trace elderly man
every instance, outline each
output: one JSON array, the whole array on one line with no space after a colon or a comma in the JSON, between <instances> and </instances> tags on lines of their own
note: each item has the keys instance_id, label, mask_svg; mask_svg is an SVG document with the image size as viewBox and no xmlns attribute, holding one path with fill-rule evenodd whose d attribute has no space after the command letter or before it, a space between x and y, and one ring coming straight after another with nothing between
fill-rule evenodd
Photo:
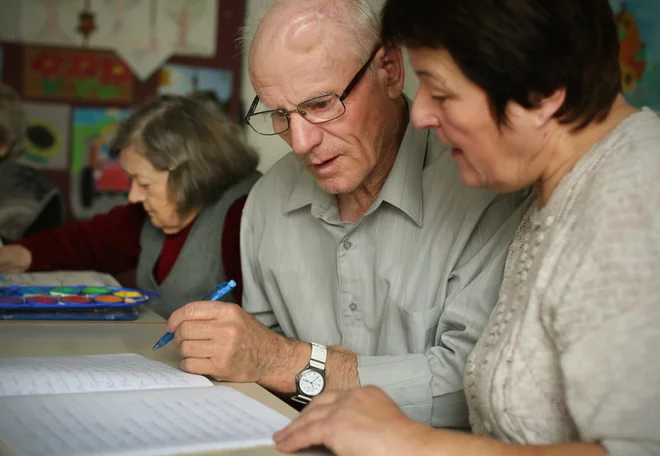
<instances>
[{"instance_id":1,"label":"elderly man","mask_svg":"<svg viewBox=\"0 0 660 456\"><path fill-rule=\"evenodd\" d=\"M467 425L462 383L464 363L487 320L496 299L507 249L526 205L527 193L498 198L486 191L464 189L451 154L460 160L460 151L441 147L430 132L414 130L409 121L410 101L402 95L404 76L401 49L378 45L378 19L364 0L280 0L270 9L258 27L249 54L249 74L257 95L245 120L260 134L281 136L294 151L278 162L255 186L246 205L241 228L244 292L243 307L207 302L191 303L172 315L168 329L176 332L185 370L231 381L253 381L305 404L324 389L341 389L372 384L383 388L411 418L438 426L459 427Z\"/></svg>"}]
</instances>

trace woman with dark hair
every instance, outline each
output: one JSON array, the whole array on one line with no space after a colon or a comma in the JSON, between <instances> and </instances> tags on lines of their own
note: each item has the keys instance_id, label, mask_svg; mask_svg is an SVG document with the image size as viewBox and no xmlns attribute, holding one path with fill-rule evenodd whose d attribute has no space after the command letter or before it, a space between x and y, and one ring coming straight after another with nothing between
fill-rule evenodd
<instances>
[{"instance_id":1,"label":"woman with dark hair","mask_svg":"<svg viewBox=\"0 0 660 456\"><path fill-rule=\"evenodd\" d=\"M621 94L617 32L608 0L388 0L383 12L382 35L384 43L406 44L420 84L411 115L416 127L432 129L451 148L464 184L508 193L533 184L538 199L525 216L510 247L497 306L465 366L464 387L473 435L434 429L408 419L380 390L369 387L346 393L329 392L316 398L297 421L274 437L281 450L290 451L314 444L324 444L340 455L394 454L473 455L602 455L631 456L660 454L658 416L660 405L660 118L647 108L637 110L626 103Z\"/></svg>"},{"instance_id":2,"label":"woman with dark hair","mask_svg":"<svg viewBox=\"0 0 660 456\"><path fill-rule=\"evenodd\" d=\"M59 270L92 270L116 274L136 268L137 286L142 289L157 292L162 298L150 302L149 307L167 319L171 313L188 302L197 300L220 282L233 279L238 283L232 302L240 302L241 292L240 245L240 219L247 195L260 176L256 169L258 158L256 152L245 143L239 128L221 114L192 99L176 96L163 96L142 106L121 125L111 147L119 156L121 165L132 181L128 197L131 204L114 208L108 213L27 238L16 244L0 248L0 272Z\"/></svg>"}]
</instances>

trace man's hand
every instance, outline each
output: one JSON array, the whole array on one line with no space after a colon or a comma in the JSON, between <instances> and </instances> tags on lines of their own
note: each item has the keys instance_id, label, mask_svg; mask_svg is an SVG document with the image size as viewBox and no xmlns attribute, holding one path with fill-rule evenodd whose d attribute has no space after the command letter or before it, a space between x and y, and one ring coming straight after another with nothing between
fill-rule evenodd
<instances>
[{"instance_id":1,"label":"man's hand","mask_svg":"<svg viewBox=\"0 0 660 456\"><path fill-rule=\"evenodd\" d=\"M365 387L342 392L336 391L324 392L312 401L295 421L283 430L275 434L274 439L279 449L286 452L291 452L312 446L321 445L326 446L336 454L341 456L364 455L384 455L419 454L424 447L426 434L433 432L432 428L410 420L383 391L375 387Z\"/></svg>"},{"instance_id":2,"label":"man's hand","mask_svg":"<svg viewBox=\"0 0 660 456\"><path fill-rule=\"evenodd\" d=\"M235 304L222 302L201 301L187 304L173 313L168 322L168 331L175 333L175 341L182 357L181 369L191 373L207 375L219 381L256 382L275 390L285 392L295 391L295 369L301 370L305 366L311 351L308 344L289 340L265 327L252 316ZM297 349L300 354L293 353Z\"/></svg>"},{"instance_id":3,"label":"man's hand","mask_svg":"<svg viewBox=\"0 0 660 456\"><path fill-rule=\"evenodd\" d=\"M0 247L0 273L21 273L28 270L32 261L32 255L30 251L21 245L9 245L7 246Z\"/></svg>"}]
</instances>

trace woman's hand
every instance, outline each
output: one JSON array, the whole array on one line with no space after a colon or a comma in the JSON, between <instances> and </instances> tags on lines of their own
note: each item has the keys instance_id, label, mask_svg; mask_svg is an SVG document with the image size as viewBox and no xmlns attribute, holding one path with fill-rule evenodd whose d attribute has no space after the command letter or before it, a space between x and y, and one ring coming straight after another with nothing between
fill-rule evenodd
<instances>
[{"instance_id":1,"label":"woman's hand","mask_svg":"<svg viewBox=\"0 0 660 456\"><path fill-rule=\"evenodd\" d=\"M292 452L313 446L325 446L338 456L385 456L389 455L444 456L606 456L603 446L593 443L579 442L550 445L520 445L504 443L493 439L441 429L435 429L409 419L383 391L374 386L345 391L332 391L323 393L313 400L289 426L274 435L274 440L280 451Z\"/></svg>"},{"instance_id":2,"label":"woman's hand","mask_svg":"<svg viewBox=\"0 0 660 456\"><path fill-rule=\"evenodd\" d=\"M0 273L6 274L7 273L20 273L28 270L32 261L32 256L30 251L21 245L0 246Z\"/></svg>"},{"instance_id":3,"label":"woman's hand","mask_svg":"<svg viewBox=\"0 0 660 456\"><path fill-rule=\"evenodd\" d=\"M421 454L426 443L426 436L433 432L432 428L410 420L383 391L375 387L366 387L345 391L332 391L323 393L316 398L304 409L299 418L283 430L275 434L274 438L279 450L287 452L295 451L311 446L322 445L328 447L337 455L350 456Z\"/></svg>"}]
</instances>

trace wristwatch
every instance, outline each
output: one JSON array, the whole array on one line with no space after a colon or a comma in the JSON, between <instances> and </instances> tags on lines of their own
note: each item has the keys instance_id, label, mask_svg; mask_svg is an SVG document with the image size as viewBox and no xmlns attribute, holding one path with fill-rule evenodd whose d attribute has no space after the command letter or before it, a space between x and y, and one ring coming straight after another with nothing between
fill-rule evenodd
<instances>
[{"instance_id":1,"label":"wristwatch","mask_svg":"<svg viewBox=\"0 0 660 456\"><path fill-rule=\"evenodd\" d=\"M310 361L307 365L296 377L297 395L293 396L291 399L302 404L308 404L312 399L323 391L325 387L325 367L327 356L327 349L325 346L311 342L312 349Z\"/></svg>"}]
</instances>

